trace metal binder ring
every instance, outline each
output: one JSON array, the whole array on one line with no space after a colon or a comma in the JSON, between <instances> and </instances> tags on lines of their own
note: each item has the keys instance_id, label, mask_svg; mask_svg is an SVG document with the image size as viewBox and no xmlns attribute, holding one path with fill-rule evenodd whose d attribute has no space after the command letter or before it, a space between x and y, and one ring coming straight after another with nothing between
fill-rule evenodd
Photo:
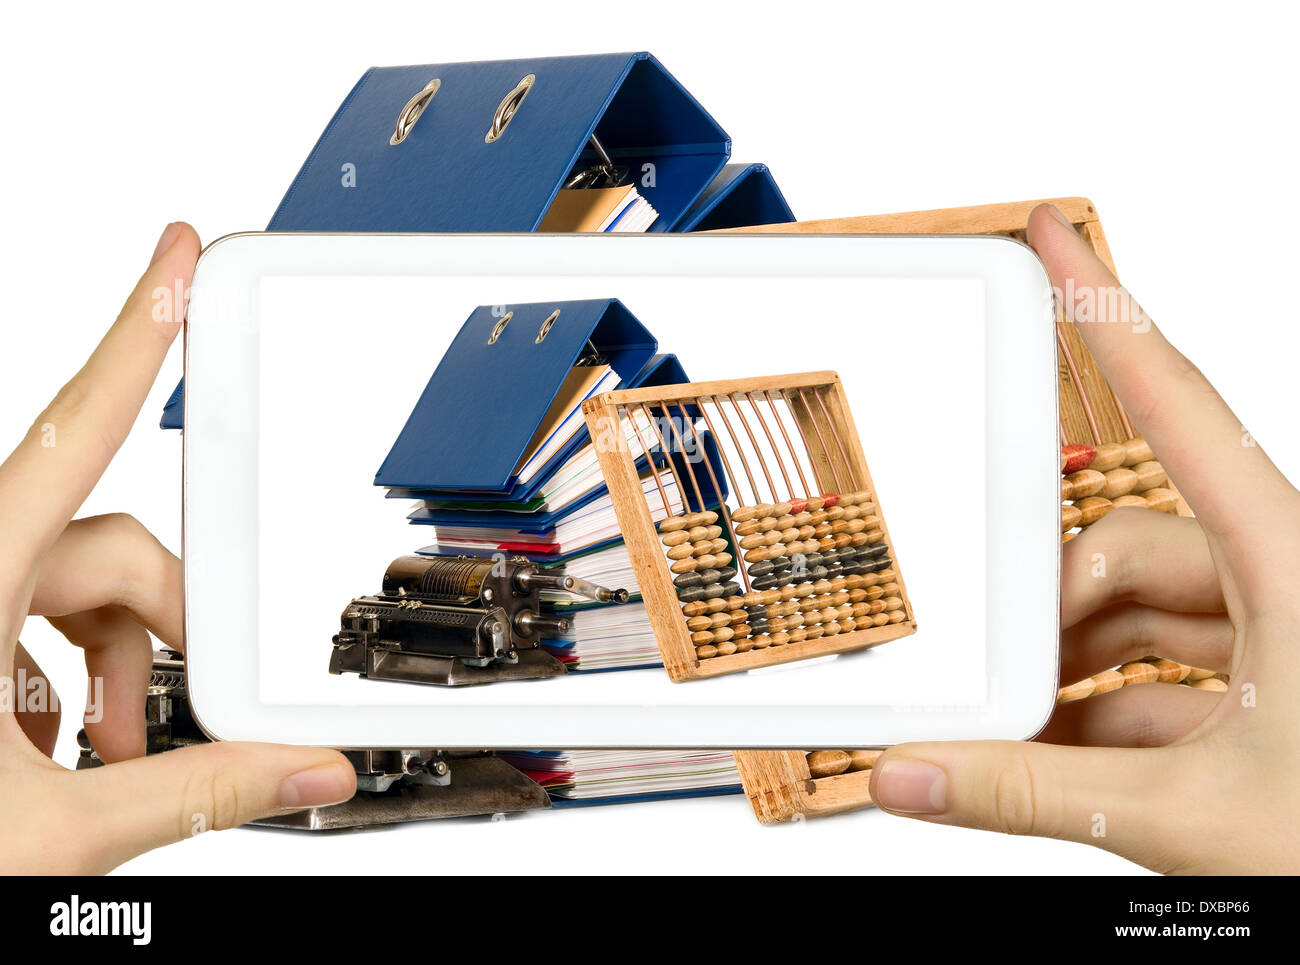
<instances>
[{"instance_id":1,"label":"metal binder ring","mask_svg":"<svg viewBox=\"0 0 1300 965\"><path fill-rule=\"evenodd\" d=\"M535 82L535 74L527 74L512 91L505 96L496 110L490 127L485 136L485 143L492 143L501 137Z\"/></svg>"},{"instance_id":2,"label":"metal binder ring","mask_svg":"<svg viewBox=\"0 0 1300 965\"><path fill-rule=\"evenodd\" d=\"M540 344L545 338L560 315L560 310L557 309L551 313L541 325L537 336L535 340L535 344Z\"/></svg>"},{"instance_id":3,"label":"metal binder ring","mask_svg":"<svg viewBox=\"0 0 1300 965\"><path fill-rule=\"evenodd\" d=\"M505 314L494 326L489 336L488 343L490 345L495 343L503 332L513 316L513 310Z\"/></svg>"},{"instance_id":4,"label":"metal binder ring","mask_svg":"<svg viewBox=\"0 0 1300 965\"><path fill-rule=\"evenodd\" d=\"M396 123L394 132L390 138L390 146L400 144L408 135L421 115L441 86L441 80L435 77L419 92L408 101L400 113Z\"/></svg>"}]
</instances>

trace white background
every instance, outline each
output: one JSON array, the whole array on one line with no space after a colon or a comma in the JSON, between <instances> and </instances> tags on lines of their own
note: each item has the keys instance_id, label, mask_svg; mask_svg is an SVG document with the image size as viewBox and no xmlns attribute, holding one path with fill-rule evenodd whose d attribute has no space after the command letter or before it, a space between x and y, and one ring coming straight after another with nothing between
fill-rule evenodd
<instances>
[{"instance_id":1,"label":"white background","mask_svg":"<svg viewBox=\"0 0 1300 965\"><path fill-rule=\"evenodd\" d=\"M259 404L260 694L265 703L321 704L321 725L328 727L338 705L461 707L790 706L805 712L833 707L982 704L986 701L984 519L961 520L959 550L954 553L954 521L935 509L951 498L967 513L984 506L984 289L978 279L925 279L584 276L549 278L527 275L498 277L360 278L264 278L261 283ZM387 562L433 541L433 528L406 522L413 501L386 499L373 478L451 339L476 306L617 296L697 381L832 369L840 372L920 628L914 638L861 653L674 685L662 669L575 675L483 687L448 688L402 686L327 673L331 637L339 629L339 613L353 596L377 592ZM223 535L237 531L243 520L222 518L240 503L223 487L221 504L211 506ZM312 576L294 588L285 606L284 574L301 573L305 560ZM225 598L235 584L226 572L205 574ZM956 464L969 484L954 494L948 475ZM874 744L879 735L841 732L839 740ZM482 405L514 405L516 400L490 395ZM1043 566L1043 554L1026 553L1024 566ZM415 740L408 728L383 742ZM772 498L759 474L761 499Z\"/></svg>"},{"instance_id":2,"label":"white background","mask_svg":"<svg viewBox=\"0 0 1300 965\"><path fill-rule=\"evenodd\" d=\"M5 379L0 386L0 439L16 439L107 328L168 220L186 218L207 238L263 226L337 104L367 66L645 49L654 52L734 138L733 158L770 164L797 215L804 219L1084 194L1096 201L1123 279L1172 338L1206 371L1285 472L1300 477L1300 453L1288 391L1296 349L1296 310L1285 289L1296 262L1293 26L1261 4L1207 7L1098 3L1060 8L1037 4L927 4L711 5L661 2L601 14L534 5L326 4L299 7L232 3L26 6L8 11L0 56L5 91L3 289ZM132 862L127 870L174 873L240 871L515 871L1018 872L1104 873L1136 870L1120 859L1076 845L933 827L872 812L775 830L758 827L742 797L430 825L325 840L252 831L205 836ZM181 368L173 351L138 426L84 512L131 511L172 547L179 547L179 436L156 431L156 417ZM22 637L65 695L80 695L79 655L36 620ZM75 721L67 718L59 760L73 762Z\"/></svg>"}]
</instances>

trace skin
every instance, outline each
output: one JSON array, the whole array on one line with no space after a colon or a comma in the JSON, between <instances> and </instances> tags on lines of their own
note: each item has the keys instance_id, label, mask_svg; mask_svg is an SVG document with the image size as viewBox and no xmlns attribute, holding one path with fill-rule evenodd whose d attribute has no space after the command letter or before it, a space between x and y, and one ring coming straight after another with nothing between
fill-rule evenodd
<instances>
[{"instance_id":1,"label":"skin","mask_svg":"<svg viewBox=\"0 0 1300 965\"><path fill-rule=\"evenodd\" d=\"M146 758L143 708L151 663L150 632L172 648L184 648L181 562L131 517L119 514L72 520L127 435L181 323L154 319L155 290L187 290L201 246L191 226L174 222L164 231L150 264L117 319L84 367L56 396L0 470L0 668L14 680L21 669L29 680L43 673L17 639L28 615L44 616L74 645L84 650L88 676L103 678L103 718L85 726L106 767L71 772L50 760L59 724L57 713L6 709L0 715L0 825L11 830L0 844L0 869L7 873L101 873L144 851L190 837L197 829L220 830L264 816L347 800L355 791L355 771L336 750L227 742Z\"/></svg>"},{"instance_id":2,"label":"skin","mask_svg":"<svg viewBox=\"0 0 1300 965\"><path fill-rule=\"evenodd\" d=\"M1036 742L904 743L885 752L872 772L871 797L886 811L929 822L1064 839L1102 847L1162 873L1300 873L1300 769L1300 649L1300 600L1294 578L1300 567L1300 493L1283 477L1202 374L1155 329L1096 319L1078 324L1086 343L1127 410L1197 516L1192 520L1135 508L1116 509L1062 547L1062 682L1070 682L1150 653L1232 676L1226 694L1169 686L1135 686L1060 707ZM1059 291L1118 288L1118 282L1054 207L1043 204L1031 214L1027 234ZM1065 304L1067 316L1079 322L1084 304ZM1105 576L1093 575L1097 553L1105 555ZM1105 837L1095 836L1103 814Z\"/></svg>"}]
</instances>

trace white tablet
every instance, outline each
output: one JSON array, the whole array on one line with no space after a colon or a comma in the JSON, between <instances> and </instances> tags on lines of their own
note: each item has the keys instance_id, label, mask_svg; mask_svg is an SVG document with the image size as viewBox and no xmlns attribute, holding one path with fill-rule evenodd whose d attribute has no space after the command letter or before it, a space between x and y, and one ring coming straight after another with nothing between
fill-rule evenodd
<instances>
[{"instance_id":1,"label":"white tablet","mask_svg":"<svg viewBox=\"0 0 1300 965\"><path fill-rule=\"evenodd\" d=\"M863 747L920 739L1028 738L1049 718L1057 687L1060 502L1055 327L1047 274L1030 249L1008 238L755 235L331 235L268 233L227 236L204 251L194 279L185 343L184 534L188 683L194 714L212 737L347 747Z\"/></svg>"}]
</instances>

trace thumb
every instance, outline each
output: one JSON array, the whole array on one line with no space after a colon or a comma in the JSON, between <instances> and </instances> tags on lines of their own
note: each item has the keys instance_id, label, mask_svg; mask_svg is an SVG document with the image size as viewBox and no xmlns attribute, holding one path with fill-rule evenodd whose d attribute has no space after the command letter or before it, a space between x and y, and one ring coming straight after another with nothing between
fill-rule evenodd
<instances>
[{"instance_id":1,"label":"thumb","mask_svg":"<svg viewBox=\"0 0 1300 965\"><path fill-rule=\"evenodd\" d=\"M218 742L77 772L68 776L77 781L82 820L87 839L101 842L99 870L106 871L145 851L192 837L203 831L227 829L261 817L347 801L355 792L355 770L338 751L320 748L231 742Z\"/></svg>"},{"instance_id":2,"label":"thumb","mask_svg":"<svg viewBox=\"0 0 1300 965\"><path fill-rule=\"evenodd\" d=\"M1008 741L903 744L886 751L871 770L870 793L874 802L885 811L942 824L1069 840L1098 846L1150 866L1162 862L1163 840L1172 829L1171 808L1160 803L1173 792L1168 781L1157 777L1181 772L1171 759L1181 752L1175 747L1124 749L1064 746Z\"/></svg>"}]
</instances>

